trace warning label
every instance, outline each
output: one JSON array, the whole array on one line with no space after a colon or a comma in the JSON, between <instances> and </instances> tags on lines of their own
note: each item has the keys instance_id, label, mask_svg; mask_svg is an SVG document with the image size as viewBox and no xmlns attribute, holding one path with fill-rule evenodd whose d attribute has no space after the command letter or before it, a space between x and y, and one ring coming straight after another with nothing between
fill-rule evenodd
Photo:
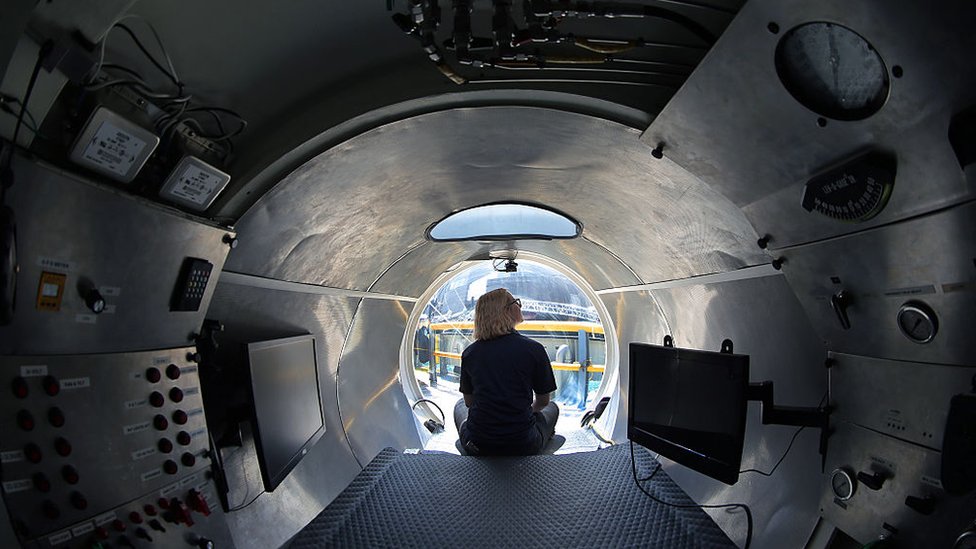
<instances>
[{"instance_id":1,"label":"warning label","mask_svg":"<svg viewBox=\"0 0 976 549\"><path fill-rule=\"evenodd\" d=\"M191 201L202 206L206 203L224 181L224 179L218 175L204 170L197 166L191 165L187 165L177 182L170 192L174 196Z\"/></svg>"},{"instance_id":2,"label":"warning label","mask_svg":"<svg viewBox=\"0 0 976 549\"><path fill-rule=\"evenodd\" d=\"M109 122L103 122L92 137L82 156L85 160L119 175L126 175L135 161L147 144Z\"/></svg>"}]
</instances>

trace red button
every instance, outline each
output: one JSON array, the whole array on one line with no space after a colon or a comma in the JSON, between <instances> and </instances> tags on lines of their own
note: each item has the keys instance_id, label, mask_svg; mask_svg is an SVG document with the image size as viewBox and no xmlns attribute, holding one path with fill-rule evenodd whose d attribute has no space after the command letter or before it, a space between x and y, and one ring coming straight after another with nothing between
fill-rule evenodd
<instances>
[{"instance_id":1,"label":"red button","mask_svg":"<svg viewBox=\"0 0 976 549\"><path fill-rule=\"evenodd\" d=\"M49 500L46 500L42 505L43 512L46 517L53 520L60 517L60 510L56 504Z\"/></svg>"},{"instance_id":2,"label":"red button","mask_svg":"<svg viewBox=\"0 0 976 549\"><path fill-rule=\"evenodd\" d=\"M63 437L59 437L55 442L55 449L58 454L63 457L66 457L70 455L72 451L72 448L69 442Z\"/></svg>"},{"instance_id":3,"label":"red button","mask_svg":"<svg viewBox=\"0 0 976 549\"><path fill-rule=\"evenodd\" d=\"M156 507L151 504L146 504L143 509L144 509L145 514L149 516L156 516L157 512Z\"/></svg>"},{"instance_id":4,"label":"red button","mask_svg":"<svg viewBox=\"0 0 976 549\"><path fill-rule=\"evenodd\" d=\"M33 475L33 482L35 487L40 491L45 493L50 491L51 487L50 481L47 478L43 473L37 473Z\"/></svg>"},{"instance_id":5,"label":"red button","mask_svg":"<svg viewBox=\"0 0 976 549\"><path fill-rule=\"evenodd\" d=\"M175 461L171 460L166 460L163 465L163 470L168 474L173 475L178 472L178 465Z\"/></svg>"},{"instance_id":6,"label":"red button","mask_svg":"<svg viewBox=\"0 0 976 549\"><path fill-rule=\"evenodd\" d=\"M158 498L157 503L158 506L163 509L167 509L169 506L169 500L161 497L162 498Z\"/></svg>"},{"instance_id":7,"label":"red button","mask_svg":"<svg viewBox=\"0 0 976 549\"><path fill-rule=\"evenodd\" d=\"M27 397L29 392L28 385L26 381L23 377L16 377L12 382L11 387L14 394L16 398L22 399Z\"/></svg>"},{"instance_id":8,"label":"red button","mask_svg":"<svg viewBox=\"0 0 976 549\"><path fill-rule=\"evenodd\" d=\"M101 540L105 540L109 538L109 532L106 528L102 527L97 527L94 531L96 538ZM115 521L118 522L120 521Z\"/></svg>"},{"instance_id":9,"label":"red button","mask_svg":"<svg viewBox=\"0 0 976 549\"><path fill-rule=\"evenodd\" d=\"M149 399L149 403L154 407L161 407L164 405L165 401L163 394L157 391L155 391L150 394Z\"/></svg>"},{"instance_id":10,"label":"red button","mask_svg":"<svg viewBox=\"0 0 976 549\"><path fill-rule=\"evenodd\" d=\"M188 416L186 412L182 410L177 410L172 414L172 418L175 423L181 425L186 424L188 420Z\"/></svg>"},{"instance_id":11,"label":"red button","mask_svg":"<svg viewBox=\"0 0 976 549\"><path fill-rule=\"evenodd\" d=\"M122 520L118 519L115 519L111 524L114 530L121 532L126 530L126 525Z\"/></svg>"},{"instance_id":12,"label":"red button","mask_svg":"<svg viewBox=\"0 0 976 549\"><path fill-rule=\"evenodd\" d=\"M191 435L185 431L181 431L176 435L176 439L179 444L185 446L191 444Z\"/></svg>"},{"instance_id":13,"label":"red button","mask_svg":"<svg viewBox=\"0 0 976 549\"><path fill-rule=\"evenodd\" d=\"M159 414L154 417L153 423L154 427L158 430L163 430L167 429L168 425L168 421L165 416Z\"/></svg>"},{"instance_id":14,"label":"red button","mask_svg":"<svg viewBox=\"0 0 976 549\"><path fill-rule=\"evenodd\" d=\"M77 471L72 465L66 465L61 468L61 473L64 480L70 484L76 484L79 480L79 475Z\"/></svg>"},{"instance_id":15,"label":"red button","mask_svg":"<svg viewBox=\"0 0 976 549\"><path fill-rule=\"evenodd\" d=\"M25 446L24 451L26 457L28 461L35 464L40 462L42 458L41 450L35 443L30 443Z\"/></svg>"},{"instance_id":16,"label":"red button","mask_svg":"<svg viewBox=\"0 0 976 549\"><path fill-rule=\"evenodd\" d=\"M55 377L51 376L46 376L42 383L44 390L49 396L56 396L60 391L60 385L58 381Z\"/></svg>"},{"instance_id":17,"label":"red button","mask_svg":"<svg viewBox=\"0 0 976 549\"><path fill-rule=\"evenodd\" d=\"M166 369L166 374L169 379L174 380L178 379L181 374L181 370L178 366L174 364L170 364Z\"/></svg>"},{"instance_id":18,"label":"red button","mask_svg":"<svg viewBox=\"0 0 976 549\"><path fill-rule=\"evenodd\" d=\"M65 417L61 409L57 407L51 407L48 412L48 419L51 425L58 428L62 427L65 423Z\"/></svg>"},{"instance_id":19,"label":"red button","mask_svg":"<svg viewBox=\"0 0 976 549\"><path fill-rule=\"evenodd\" d=\"M32 415L29 411L25 410L18 411L17 420L18 426L25 431L30 431L34 429L35 424L34 419Z\"/></svg>"},{"instance_id":20,"label":"red button","mask_svg":"<svg viewBox=\"0 0 976 549\"><path fill-rule=\"evenodd\" d=\"M159 451L163 453L170 453L173 449L173 444L170 440L166 438L161 438L158 442L157 446Z\"/></svg>"},{"instance_id":21,"label":"red button","mask_svg":"<svg viewBox=\"0 0 976 549\"><path fill-rule=\"evenodd\" d=\"M79 510L83 510L87 508L88 504L87 499L79 492L73 492L70 497L71 502L74 507Z\"/></svg>"},{"instance_id":22,"label":"red button","mask_svg":"<svg viewBox=\"0 0 976 549\"><path fill-rule=\"evenodd\" d=\"M161 374L159 370L155 367L151 367L146 370L145 376L147 380L151 383L158 383L161 379Z\"/></svg>"},{"instance_id":23,"label":"red button","mask_svg":"<svg viewBox=\"0 0 976 549\"><path fill-rule=\"evenodd\" d=\"M142 516L136 511L132 511L129 515L129 519L132 523L136 524L140 524L144 521L143 520Z\"/></svg>"},{"instance_id":24,"label":"red button","mask_svg":"<svg viewBox=\"0 0 976 549\"><path fill-rule=\"evenodd\" d=\"M187 467L191 467L195 465L196 457L191 453L187 452L187 453L182 454L181 459L182 464Z\"/></svg>"},{"instance_id":25,"label":"red button","mask_svg":"<svg viewBox=\"0 0 976 549\"><path fill-rule=\"evenodd\" d=\"M184 397L183 391L177 387L173 387L169 393L170 400L175 403L178 403L182 401Z\"/></svg>"}]
</instances>

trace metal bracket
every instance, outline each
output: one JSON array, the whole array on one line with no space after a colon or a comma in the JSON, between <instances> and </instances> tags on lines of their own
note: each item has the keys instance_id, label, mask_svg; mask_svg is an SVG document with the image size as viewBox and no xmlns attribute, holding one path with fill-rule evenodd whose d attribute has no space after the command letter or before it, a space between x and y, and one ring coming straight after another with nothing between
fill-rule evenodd
<instances>
[{"instance_id":1,"label":"metal bracket","mask_svg":"<svg viewBox=\"0 0 976 549\"><path fill-rule=\"evenodd\" d=\"M825 466L827 447L827 440L829 436L829 421L830 411L829 407L806 407L778 406L774 404L774 386L772 381L749 383L746 395L747 400L761 402L761 410L762 424L767 425L772 424L819 428L821 430L820 437L819 451L822 457L822 471Z\"/></svg>"}]
</instances>

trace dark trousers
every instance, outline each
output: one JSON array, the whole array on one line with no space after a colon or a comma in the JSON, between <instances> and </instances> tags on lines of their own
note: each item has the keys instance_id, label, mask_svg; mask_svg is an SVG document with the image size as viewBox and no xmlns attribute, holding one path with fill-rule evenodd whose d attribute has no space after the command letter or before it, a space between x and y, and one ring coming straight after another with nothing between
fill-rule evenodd
<instances>
[{"instance_id":1,"label":"dark trousers","mask_svg":"<svg viewBox=\"0 0 976 549\"><path fill-rule=\"evenodd\" d=\"M555 432L555 426L559 416L559 410L558 406L555 402L551 401L541 411L534 413L537 428L541 436L542 441L536 453L540 452L549 442L552 438ZM464 435L464 429L468 414L468 409L463 397L456 402L454 410L454 420L457 427L462 446L466 449L468 453L476 455L481 453L476 445L472 445L471 441Z\"/></svg>"}]
</instances>

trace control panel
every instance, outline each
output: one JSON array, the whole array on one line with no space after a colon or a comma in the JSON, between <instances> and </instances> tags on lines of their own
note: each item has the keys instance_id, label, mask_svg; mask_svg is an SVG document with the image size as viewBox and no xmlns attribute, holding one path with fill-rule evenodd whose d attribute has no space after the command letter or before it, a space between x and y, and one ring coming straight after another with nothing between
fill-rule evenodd
<instances>
[{"instance_id":1,"label":"control panel","mask_svg":"<svg viewBox=\"0 0 976 549\"><path fill-rule=\"evenodd\" d=\"M971 460L971 455L950 444L959 438L946 424L969 423L969 416L953 410L952 402L963 400L962 412L967 412L976 379L976 367L967 367L891 360L831 352L829 373L833 432L830 437L820 510L822 516L859 542L866 544L884 537L889 547L952 547L955 539L971 527L976 516L976 491L953 479L947 463Z\"/></svg>"},{"instance_id":2,"label":"control panel","mask_svg":"<svg viewBox=\"0 0 976 549\"><path fill-rule=\"evenodd\" d=\"M205 546L207 541L219 540L221 546L232 546L210 473L210 449L197 366L191 359L193 347L153 351L97 355L0 357L0 376L7 393L0 401L2 481L3 496L15 531L24 546L65 549L77 547L162 547Z\"/></svg>"}]
</instances>

